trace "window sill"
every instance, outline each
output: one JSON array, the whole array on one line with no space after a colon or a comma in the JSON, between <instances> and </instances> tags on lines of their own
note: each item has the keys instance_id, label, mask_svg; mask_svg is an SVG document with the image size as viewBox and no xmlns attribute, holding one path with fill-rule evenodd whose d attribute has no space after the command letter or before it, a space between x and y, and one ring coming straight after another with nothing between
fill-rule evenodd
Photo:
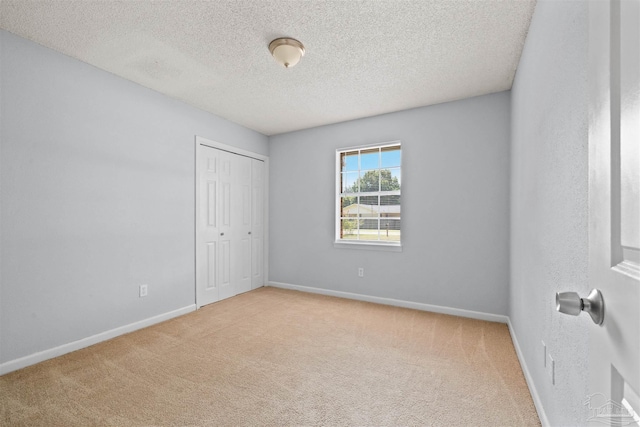
<instances>
[{"instance_id":1,"label":"window sill","mask_svg":"<svg viewBox=\"0 0 640 427\"><path fill-rule=\"evenodd\" d=\"M402 252L402 247L401 243L377 243L357 241L357 242L334 241L334 248L345 249L368 250L380 251L397 252Z\"/></svg>"}]
</instances>

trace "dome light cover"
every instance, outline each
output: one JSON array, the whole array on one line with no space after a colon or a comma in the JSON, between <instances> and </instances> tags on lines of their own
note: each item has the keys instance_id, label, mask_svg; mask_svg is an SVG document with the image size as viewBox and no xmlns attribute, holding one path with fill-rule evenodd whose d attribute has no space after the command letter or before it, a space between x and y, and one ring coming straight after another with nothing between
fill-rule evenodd
<instances>
[{"instance_id":1,"label":"dome light cover","mask_svg":"<svg viewBox=\"0 0 640 427\"><path fill-rule=\"evenodd\" d=\"M279 38L272 41L269 45L269 49L275 60L286 68L290 68L296 65L301 59L305 52L304 46L298 40L287 38Z\"/></svg>"}]
</instances>

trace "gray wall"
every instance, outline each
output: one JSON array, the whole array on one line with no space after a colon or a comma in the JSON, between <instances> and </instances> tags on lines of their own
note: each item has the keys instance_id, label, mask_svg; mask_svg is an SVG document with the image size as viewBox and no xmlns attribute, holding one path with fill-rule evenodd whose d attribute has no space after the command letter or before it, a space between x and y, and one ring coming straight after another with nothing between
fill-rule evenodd
<instances>
[{"instance_id":1,"label":"gray wall","mask_svg":"<svg viewBox=\"0 0 640 427\"><path fill-rule=\"evenodd\" d=\"M518 341L551 425L584 425L586 412L583 402L587 395L588 367L588 331L586 319L560 315L555 312L555 291L568 290L588 294L588 206L587 49L587 16L588 2L538 0L512 91L511 275L510 286L510 317ZM556 386L552 385L544 371L541 340L545 341L556 362Z\"/></svg>"},{"instance_id":2,"label":"gray wall","mask_svg":"<svg viewBox=\"0 0 640 427\"><path fill-rule=\"evenodd\" d=\"M510 100L508 91L490 95L274 136L270 138L270 281L464 309L496 314L507 314L508 253L509 137ZM403 146L403 196L402 215L403 249L401 253L334 248L335 150L339 148L401 139ZM365 278L357 278L357 267L365 267Z\"/></svg>"},{"instance_id":3,"label":"gray wall","mask_svg":"<svg viewBox=\"0 0 640 427\"><path fill-rule=\"evenodd\" d=\"M271 137L270 280L315 287L500 314L509 313L528 368L552 425L583 424L588 361L587 330L580 319L555 314L552 295L561 288L587 292L587 122L586 107L587 3L539 0L511 94L501 93ZM194 303L193 231L193 138L195 134L268 155L268 138L0 30L0 234L0 364ZM403 141L403 253L333 248L335 148L395 140ZM540 340L545 340L557 363L557 385L552 387L543 371ZM150 296L139 299L137 285L149 283ZM509 144L511 139L511 191L509 207ZM359 266L365 267L365 278L356 277ZM509 253L509 219L512 245Z\"/></svg>"},{"instance_id":4,"label":"gray wall","mask_svg":"<svg viewBox=\"0 0 640 427\"><path fill-rule=\"evenodd\" d=\"M0 30L1 56L1 139L0 154L1 202L0 363L8 361L193 304L194 298L194 134L263 154L268 154L268 139L262 135L149 90ZM149 283L149 296L138 298L138 284Z\"/></svg>"}]
</instances>

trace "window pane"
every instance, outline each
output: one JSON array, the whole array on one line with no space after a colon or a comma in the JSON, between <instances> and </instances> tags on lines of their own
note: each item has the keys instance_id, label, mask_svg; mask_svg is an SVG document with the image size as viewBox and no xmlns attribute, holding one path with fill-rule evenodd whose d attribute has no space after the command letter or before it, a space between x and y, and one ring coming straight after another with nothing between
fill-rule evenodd
<instances>
[{"instance_id":1,"label":"window pane","mask_svg":"<svg viewBox=\"0 0 640 427\"><path fill-rule=\"evenodd\" d=\"M378 196L360 196L360 207L359 211L361 217L369 217L378 218Z\"/></svg>"},{"instance_id":2,"label":"window pane","mask_svg":"<svg viewBox=\"0 0 640 427\"><path fill-rule=\"evenodd\" d=\"M341 172L348 171L358 171L358 151L354 151L350 152L341 153Z\"/></svg>"},{"instance_id":3,"label":"window pane","mask_svg":"<svg viewBox=\"0 0 640 427\"><path fill-rule=\"evenodd\" d=\"M344 217L356 217L358 214L358 210L357 197L353 196L348 197L341 197L341 207L342 205L341 216Z\"/></svg>"},{"instance_id":4,"label":"window pane","mask_svg":"<svg viewBox=\"0 0 640 427\"><path fill-rule=\"evenodd\" d=\"M401 198L401 148L397 146L356 149L346 152L339 152L340 169L338 173L340 197L337 218L339 222L339 234L338 239L347 241L400 242Z\"/></svg>"},{"instance_id":5,"label":"window pane","mask_svg":"<svg viewBox=\"0 0 640 427\"><path fill-rule=\"evenodd\" d=\"M361 170L376 169L380 168L380 153L378 148L374 149L366 150L361 150L361 163L360 168Z\"/></svg>"},{"instance_id":6,"label":"window pane","mask_svg":"<svg viewBox=\"0 0 640 427\"><path fill-rule=\"evenodd\" d=\"M358 185L358 172L345 172L341 174L342 178L341 192L346 193L357 192L358 190L357 183Z\"/></svg>"},{"instance_id":7,"label":"window pane","mask_svg":"<svg viewBox=\"0 0 640 427\"><path fill-rule=\"evenodd\" d=\"M400 236L401 232L400 228L401 222L399 219L381 218L380 221L380 240L389 241L400 241Z\"/></svg>"},{"instance_id":8,"label":"window pane","mask_svg":"<svg viewBox=\"0 0 640 427\"><path fill-rule=\"evenodd\" d=\"M381 218L400 218L401 211L400 206L400 195L395 195L391 196L380 196L380 214Z\"/></svg>"},{"instance_id":9,"label":"window pane","mask_svg":"<svg viewBox=\"0 0 640 427\"><path fill-rule=\"evenodd\" d=\"M379 191L379 170L370 170L372 171L361 172L360 183L360 192L371 192L375 191L375 192Z\"/></svg>"},{"instance_id":10,"label":"window pane","mask_svg":"<svg viewBox=\"0 0 640 427\"><path fill-rule=\"evenodd\" d=\"M355 219L350 219L342 218L341 221L341 238L347 240L354 240L358 239L358 231L357 229L358 225L358 221Z\"/></svg>"},{"instance_id":11,"label":"window pane","mask_svg":"<svg viewBox=\"0 0 640 427\"><path fill-rule=\"evenodd\" d=\"M360 233L360 240L378 240L379 238L378 219L362 219L359 221Z\"/></svg>"},{"instance_id":12,"label":"window pane","mask_svg":"<svg viewBox=\"0 0 640 427\"><path fill-rule=\"evenodd\" d=\"M386 147L381 149L381 168L400 167L401 165L401 150L399 146L393 147Z\"/></svg>"},{"instance_id":13,"label":"window pane","mask_svg":"<svg viewBox=\"0 0 640 427\"><path fill-rule=\"evenodd\" d=\"M380 171L381 175L380 183L381 191L397 191L401 189L400 176L400 168L394 168L392 169L383 169Z\"/></svg>"}]
</instances>

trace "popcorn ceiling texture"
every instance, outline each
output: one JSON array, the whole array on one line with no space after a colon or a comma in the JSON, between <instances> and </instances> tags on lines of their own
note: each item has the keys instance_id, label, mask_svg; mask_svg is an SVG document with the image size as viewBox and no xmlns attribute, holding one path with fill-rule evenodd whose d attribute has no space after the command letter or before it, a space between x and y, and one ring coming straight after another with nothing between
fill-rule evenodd
<instances>
[{"instance_id":1,"label":"popcorn ceiling texture","mask_svg":"<svg viewBox=\"0 0 640 427\"><path fill-rule=\"evenodd\" d=\"M107 1L103 2L3 0L0 4L0 27L125 78L265 134L270 135L395 111L507 90L511 87L535 4L534 0L518 1L262 1ZM278 66L268 52L268 42L282 36L298 38L308 50L300 64L289 70Z\"/></svg>"}]
</instances>

